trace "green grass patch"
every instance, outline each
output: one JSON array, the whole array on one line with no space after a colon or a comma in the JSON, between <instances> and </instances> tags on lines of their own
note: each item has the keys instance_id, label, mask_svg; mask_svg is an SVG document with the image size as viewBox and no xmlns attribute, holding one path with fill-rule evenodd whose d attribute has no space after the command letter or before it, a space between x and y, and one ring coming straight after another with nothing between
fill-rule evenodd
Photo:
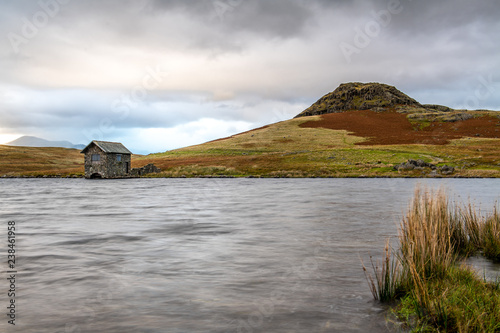
<instances>
[{"instance_id":1,"label":"green grass patch","mask_svg":"<svg viewBox=\"0 0 500 333\"><path fill-rule=\"evenodd\" d=\"M240 172L233 168L228 168L224 166L208 166L191 165L185 166L178 167L165 171L155 174L151 174L151 176L156 178L160 177L167 178L192 177L212 177L223 176L236 177L241 176Z\"/></svg>"},{"instance_id":2,"label":"green grass patch","mask_svg":"<svg viewBox=\"0 0 500 333\"><path fill-rule=\"evenodd\" d=\"M425 284L425 291L429 300L428 306L422 307L416 296L412 293L403 298L395 310L398 317L406 322L408 328L416 332L500 332L500 284L481 281L480 277L468 267L453 267L448 269L444 278L431 280Z\"/></svg>"}]
</instances>

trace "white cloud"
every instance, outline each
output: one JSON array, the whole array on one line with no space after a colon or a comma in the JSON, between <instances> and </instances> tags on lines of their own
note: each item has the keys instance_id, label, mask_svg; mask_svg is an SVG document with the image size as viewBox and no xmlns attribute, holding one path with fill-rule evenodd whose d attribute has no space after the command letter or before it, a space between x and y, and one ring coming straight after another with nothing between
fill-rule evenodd
<instances>
[{"instance_id":1,"label":"white cloud","mask_svg":"<svg viewBox=\"0 0 500 333\"><path fill-rule=\"evenodd\" d=\"M138 153L160 152L164 151L193 145L221 138L252 129L252 123L241 121L226 121L208 118L202 118L196 121L190 122L170 128L154 128L134 129L123 140L129 142L128 146L133 152ZM146 152L143 147L147 147Z\"/></svg>"},{"instance_id":2,"label":"white cloud","mask_svg":"<svg viewBox=\"0 0 500 333\"><path fill-rule=\"evenodd\" d=\"M4 144L12 141L22 136L22 134L0 134L0 144Z\"/></svg>"}]
</instances>

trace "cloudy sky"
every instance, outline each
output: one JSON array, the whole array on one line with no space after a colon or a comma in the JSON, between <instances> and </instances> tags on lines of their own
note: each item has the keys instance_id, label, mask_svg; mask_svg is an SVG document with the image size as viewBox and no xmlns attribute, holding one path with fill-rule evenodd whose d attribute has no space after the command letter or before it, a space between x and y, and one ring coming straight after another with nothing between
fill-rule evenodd
<instances>
[{"instance_id":1,"label":"cloudy sky","mask_svg":"<svg viewBox=\"0 0 500 333\"><path fill-rule=\"evenodd\" d=\"M459 108L481 108L500 109L500 2L494 0L170 0L4 0L0 4L0 144L22 135L32 135L51 140L68 140L74 143L87 143L93 139L122 142L135 153L158 152L200 143L292 117L345 81L381 82L393 85L423 103L437 103Z\"/></svg>"}]
</instances>

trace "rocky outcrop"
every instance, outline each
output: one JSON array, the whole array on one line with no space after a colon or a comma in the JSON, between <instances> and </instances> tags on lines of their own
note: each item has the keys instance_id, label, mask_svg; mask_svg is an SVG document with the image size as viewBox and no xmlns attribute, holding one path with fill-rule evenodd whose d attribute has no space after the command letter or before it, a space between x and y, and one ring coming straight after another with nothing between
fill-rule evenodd
<instances>
[{"instance_id":1,"label":"rocky outcrop","mask_svg":"<svg viewBox=\"0 0 500 333\"><path fill-rule=\"evenodd\" d=\"M454 173L455 171L454 167L449 166L445 165L439 168L439 172L443 175L450 175Z\"/></svg>"},{"instance_id":2,"label":"rocky outcrop","mask_svg":"<svg viewBox=\"0 0 500 333\"><path fill-rule=\"evenodd\" d=\"M446 106L434 104L424 104L423 107L431 111L444 112L450 112L455 111L455 110Z\"/></svg>"},{"instance_id":3,"label":"rocky outcrop","mask_svg":"<svg viewBox=\"0 0 500 333\"><path fill-rule=\"evenodd\" d=\"M407 171L416 169L421 168L419 169L428 168L435 170L437 168L435 164L428 163L420 159L416 160L409 159L408 161L395 166L394 167L395 170L400 171Z\"/></svg>"},{"instance_id":4,"label":"rocky outcrop","mask_svg":"<svg viewBox=\"0 0 500 333\"><path fill-rule=\"evenodd\" d=\"M439 167L433 164L424 161L420 159L416 160L409 159L408 161L394 166L394 170L399 171L403 171L424 170L427 168L433 170L433 174L449 175L453 174L455 171L454 167L445 165Z\"/></svg>"},{"instance_id":5,"label":"rocky outcrop","mask_svg":"<svg viewBox=\"0 0 500 333\"><path fill-rule=\"evenodd\" d=\"M416 113L408 114L407 118L410 120L419 121L427 121L448 122L453 122L462 121L474 118L474 117L471 113L461 112L428 112L424 113Z\"/></svg>"},{"instance_id":6,"label":"rocky outcrop","mask_svg":"<svg viewBox=\"0 0 500 333\"><path fill-rule=\"evenodd\" d=\"M377 83L363 83L355 82L342 84L332 92L324 96L310 107L299 114L294 118L308 116L342 112L350 110L372 110L377 112L381 112L391 107L400 107L402 106L425 109L422 105L415 100L411 98L394 87L389 85Z\"/></svg>"},{"instance_id":7,"label":"rocky outcrop","mask_svg":"<svg viewBox=\"0 0 500 333\"><path fill-rule=\"evenodd\" d=\"M131 171L131 176L137 177L152 173L157 173L161 172L161 169L160 169L153 164L151 163L139 168L133 168Z\"/></svg>"}]
</instances>

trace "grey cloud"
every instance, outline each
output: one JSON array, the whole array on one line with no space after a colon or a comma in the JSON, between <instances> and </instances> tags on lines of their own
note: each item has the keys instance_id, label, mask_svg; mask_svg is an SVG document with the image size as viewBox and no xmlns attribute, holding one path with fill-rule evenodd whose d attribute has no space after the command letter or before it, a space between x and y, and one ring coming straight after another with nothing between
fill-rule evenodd
<instances>
[{"instance_id":1,"label":"grey cloud","mask_svg":"<svg viewBox=\"0 0 500 333\"><path fill-rule=\"evenodd\" d=\"M500 5L497 1L479 0L475 1L461 0L427 1L417 1L401 0L403 11L395 17L399 30L403 30L418 34L434 33L438 32L447 31L451 28L466 26L472 22L478 22L484 24L496 23L500 14Z\"/></svg>"},{"instance_id":2,"label":"grey cloud","mask_svg":"<svg viewBox=\"0 0 500 333\"><path fill-rule=\"evenodd\" d=\"M167 1L155 0L124 1L112 0L104 1L88 0L86 1L72 1L65 5L61 5L57 15L50 22L50 26L60 26L60 32L75 40L79 40L83 43L90 43L94 39L108 39L111 43L126 44L133 43L138 46L173 47L188 47L234 51L238 51L250 40L257 38L291 38L303 35L308 23L314 19L313 5L299 0L281 0L269 1L261 0L221 1L197 0L187 1L171 0ZM8 6L2 5L4 13L12 20L11 29L18 22L17 31L21 29L23 17L31 18L34 13L41 10L37 2L11 2ZM222 9L219 4L225 4Z\"/></svg>"},{"instance_id":3,"label":"grey cloud","mask_svg":"<svg viewBox=\"0 0 500 333\"><path fill-rule=\"evenodd\" d=\"M247 31L269 37L287 38L301 36L308 21L314 19L314 13L312 9L298 1L275 0L277 1L243 1L239 7L234 9L234 14L228 14L227 22L231 29L242 31Z\"/></svg>"},{"instance_id":4,"label":"grey cloud","mask_svg":"<svg viewBox=\"0 0 500 333\"><path fill-rule=\"evenodd\" d=\"M163 0L151 0L149 4L145 7L145 11L154 16L158 10L168 11L175 10L184 12L209 25L204 28L213 29L215 28L222 29L229 35L241 32L248 32L285 38L293 36L300 35L303 28L307 21L313 18L313 12L311 11L309 2L298 0L276 0L272 1L260 0L245 0L217 1L205 0L191 1L171 0L167 1Z\"/></svg>"},{"instance_id":5,"label":"grey cloud","mask_svg":"<svg viewBox=\"0 0 500 333\"><path fill-rule=\"evenodd\" d=\"M102 32L115 34L116 38L138 42L139 39L150 36L157 42L172 40L172 35L177 35L197 41L191 45L203 47L218 45L232 45L228 39L249 38L249 34L264 38L280 38L303 37L306 27L315 21L319 10L328 10L334 22L335 17L349 15L353 17L362 17L371 18L371 13L386 9L389 2L398 0L355 1L351 0L339 1L318 0L314 1L294 0L249 0L231 1L193 0L189 1L173 0L129 0L125 1L111 0L106 1L89 0L85 1L72 1L65 5L61 5L60 15L56 16L51 24L59 24L66 30L85 28L80 34L95 34L94 38L102 38ZM500 12L500 6L496 1L482 0L473 1L465 0L423 1L400 0L402 12L392 17L392 24L387 28L395 34L414 35L436 33L477 21L485 25L497 23ZM24 16L29 17L41 9L37 2L16 1L2 4L2 15L9 18L10 25ZM170 25L171 18L176 15L184 17L174 25ZM218 9L217 3L227 4L225 9ZM162 20L157 19L162 16Z\"/></svg>"}]
</instances>

